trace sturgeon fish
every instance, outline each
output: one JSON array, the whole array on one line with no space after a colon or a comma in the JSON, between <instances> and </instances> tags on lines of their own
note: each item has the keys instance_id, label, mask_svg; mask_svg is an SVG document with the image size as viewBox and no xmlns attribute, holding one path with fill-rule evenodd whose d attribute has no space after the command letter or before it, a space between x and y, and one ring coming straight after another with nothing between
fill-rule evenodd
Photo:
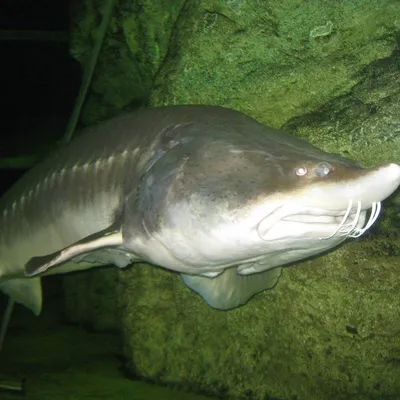
<instances>
[{"instance_id":1,"label":"sturgeon fish","mask_svg":"<svg viewBox=\"0 0 400 400\"><path fill-rule=\"evenodd\" d=\"M0 201L0 290L39 315L42 306L41 275L57 274L109 264L124 267L134 262L142 261L180 273L186 285L201 295L210 306L219 309L230 309L244 304L256 293L274 286L281 273L281 267L331 249L350 237L359 237L376 221L381 209L381 202L395 191L400 183L400 165L393 163L365 169L354 161L322 151L309 143L290 134L270 128L239 112L217 106L185 105L141 110L123 115L90 128L71 143L33 168L12 187Z\"/></svg>"}]
</instances>

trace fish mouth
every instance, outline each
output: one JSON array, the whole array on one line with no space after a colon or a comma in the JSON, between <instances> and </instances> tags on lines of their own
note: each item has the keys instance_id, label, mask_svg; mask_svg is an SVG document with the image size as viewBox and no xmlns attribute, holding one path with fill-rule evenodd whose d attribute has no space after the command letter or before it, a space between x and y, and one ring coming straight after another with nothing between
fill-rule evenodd
<instances>
[{"instance_id":1,"label":"fish mouth","mask_svg":"<svg viewBox=\"0 0 400 400\"><path fill-rule=\"evenodd\" d=\"M381 211L381 202L373 202L364 208L361 201L357 201L349 200L347 208L341 211L309 207L290 207L288 208L284 206L277 210L260 222L257 228L258 234L262 240L268 241L280 238L278 237L309 235L321 241L333 238L357 238L364 234L376 221ZM366 216L368 208L370 210L368 220Z\"/></svg>"}]
</instances>

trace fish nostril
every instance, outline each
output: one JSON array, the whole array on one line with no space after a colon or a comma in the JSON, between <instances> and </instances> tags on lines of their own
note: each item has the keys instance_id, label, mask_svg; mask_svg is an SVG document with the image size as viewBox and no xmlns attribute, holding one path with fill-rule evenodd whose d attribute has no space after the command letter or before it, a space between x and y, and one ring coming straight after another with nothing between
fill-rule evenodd
<instances>
[{"instance_id":1,"label":"fish nostril","mask_svg":"<svg viewBox=\"0 0 400 400\"><path fill-rule=\"evenodd\" d=\"M319 177L324 177L328 175L332 170L332 168L330 164L326 163L321 163L317 165L315 169L315 174Z\"/></svg>"}]
</instances>

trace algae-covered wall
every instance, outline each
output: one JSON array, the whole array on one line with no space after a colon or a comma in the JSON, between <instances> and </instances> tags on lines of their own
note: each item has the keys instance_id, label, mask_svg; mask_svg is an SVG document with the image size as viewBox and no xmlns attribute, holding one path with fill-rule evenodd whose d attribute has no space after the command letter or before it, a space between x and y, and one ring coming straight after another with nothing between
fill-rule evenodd
<instances>
[{"instance_id":1,"label":"algae-covered wall","mask_svg":"<svg viewBox=\"0 0 400 400\"><path fill-rule=\"evenodd\" d=\"M84 124L91 124L123 110L137 107L145 103L150 94L154 79L162 65L169 49L169 45L176 21L181 12L184 0L155 1L121 0L116 2L105 40L102 45L102 51L97 64L94 77L81 119ZM85 68L89 61L104 13L107 8L107 1L87 0L73 0L71 8L71 53Z\"/></svg>"},{"instance_id":2,"label":"algae-covered wall","mask_svg":"<svg viewBox=\"0 0 400 400\"><path fill-rule=\"evenodd\" d=\"M177 22L167 59L158 74L152 94L152 104L210 103L230 106L250 114L254 117L274 126L281 125L293 117L312 111L333 98L347 94L355 84L363 80L362 68L375 61L389 56L397 46L396 34L400 29L398 16L400 7L399 2L358 0L336 1L325 0L309 1L282 1L236 0L229 1L207 0L203 1L188 1L184 10Z\"/></svg>"},{"instance_id":3,"label":"algae-covered wall","mask_svg":"<svg viewBox=\"0 0 400 400\"><path fill-rule=\"evenodd\" d=\"M385 244L378 239L370 239L362 243L353 243L329 256L286 270L275 288L254 297L246 306L227 312L212 309L183 285L178 276L143 265L121 272L119 289L124 295L120 296L125 347L124 351L135 374L160 382L181 385L185 388L231 398L276 399L376 399L391 398L400 392L399 370L400 348L398 335L399 325L399 289L398 266L394 256L389 255Z\"/></svg>"},{"instance_id":4,"label":"algae-covered wall","mask_svg":"<svg viewBox=\"0 0 400 400\"><path fill-rule=\"evenodd\" d=\"M323 148L361 161L367 165L400 160L400 61L398 48L400 3L391 1L352 0L337 2L318 0L312 2L286 1L207 1L178 2L118 1L95 81L84 112L84 121L90 122L138 104L156 105L190 103L218 104L238 109L272 126L283 126ZM400 392L400 318L398 314L400 281L400 199L398 194L385 202L381 222L360 239L351 241L328 255L285 269L275 289L258 294L246 306L227 312L213 310L185 286L178 275L143 264L121 271L88 271L102 299L82 295L90 287L88 279L71 277L66 285L70 316L100 327L118 313L118 321L112 322L123 332L125 356L133 373L156 381L232 398L321 399L369 399L396 398ZM72 33L75 38L95 31L94 2L88 0ZM72 40L73 54L86 54L91 42ZM85 314L74 311L77 297L85 304ZM117 306L98 311L104 301ZM144 83L139 91L134 86Z\"/></svg>"}]
</instances>

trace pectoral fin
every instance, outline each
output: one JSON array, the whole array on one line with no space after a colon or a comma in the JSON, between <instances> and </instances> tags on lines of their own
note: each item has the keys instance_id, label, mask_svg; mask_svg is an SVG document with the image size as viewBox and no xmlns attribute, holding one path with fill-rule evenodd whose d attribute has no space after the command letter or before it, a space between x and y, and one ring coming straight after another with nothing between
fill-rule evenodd
<instances>
[{"instance_id":1,"label":"pectoral fin","mask_svg":"<svg viewBox=\"0 0 400 400\"><path fill-rule=\"evenodd\" d=\"M212 307L217 309L226 310L234 308L244 304L254 295L264 290L272 288L275 285L281 274L281 268L276 268L249 275L239 275L235 267L227 269L219 275L213 278L205 277L207 276L181 274L183 280L187 286L196 292Z\"/></svg>"},{"instance_id":2,"label":"pectoral fin","mask_svg":"<svg viewBox=\"0 0 400 400\"><path fill-rule=\"evenodd\" d=\"M90 258L89 254L94 253L100 249L113 249L123 244L122 231L113 227L109 227L109 228L95 233L61 250L51 254L43 256L31 258L25 266L25 276L33 276L43 273L51 268L76 258L78 261L84 259L86 255Z\"/></svg>"}]
</instances>

